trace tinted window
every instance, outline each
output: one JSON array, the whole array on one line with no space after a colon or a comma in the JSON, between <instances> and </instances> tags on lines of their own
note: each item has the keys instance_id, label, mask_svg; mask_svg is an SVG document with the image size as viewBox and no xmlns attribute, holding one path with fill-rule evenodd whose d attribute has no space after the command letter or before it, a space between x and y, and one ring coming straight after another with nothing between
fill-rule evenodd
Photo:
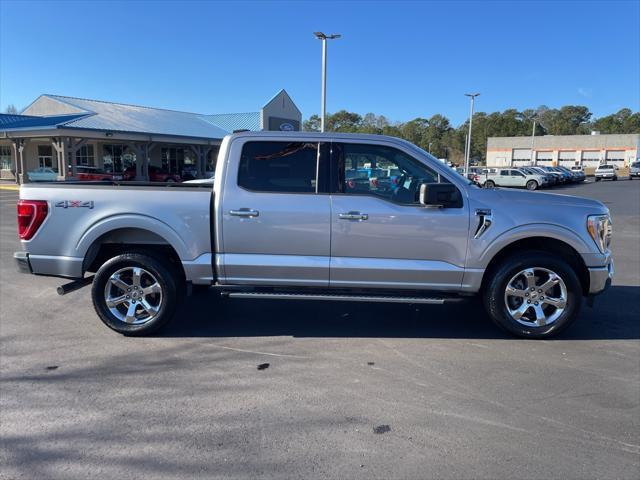
<instances>
[{"instance_id":1,"label":"tinted window","mask_svg":"<svg viewBox=\"0 0 640 480\"><path fill-rule=\"evenodd\" d=\"M500 173L501 176L508 176L510 175L510 171L508 170L501 170Z\"/></svg>"},{"instance_id":2,"label":"tinted window","mask_svg":"<svg viewBox=\"0 0 640 480\"><path fill-rule=\"evenodd\" d=\"M287 142L248 142L243 146L238 175L238 185L247 189L255 191L289 193L309 193L316 192L316 177L319 155L319 143Z\"/></svg>"},{"instance_id":3,"label":"tinted window","mask_svg":"<svg viewBox=\"0 0 640 480\"><path fill-rule=\"evenodd\" d=\"M340 191L346 194L367 194L380 197L397 203L408 204L418 204L420 185L424 183L431 183L448 182L435 172L410 156L394 148L378 145L354 144L343 144L341 160L339 185Z\"/></svg>"}]
</instances>

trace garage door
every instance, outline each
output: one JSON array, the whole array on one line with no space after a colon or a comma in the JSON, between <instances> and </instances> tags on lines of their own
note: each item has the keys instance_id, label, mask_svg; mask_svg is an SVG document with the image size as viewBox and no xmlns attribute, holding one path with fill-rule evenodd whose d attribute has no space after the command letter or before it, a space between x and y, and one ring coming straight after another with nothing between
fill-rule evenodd
<instances>
[{"instance_id":1,"label":"garage door","mask_svg":"<svg viewBox=\"0 0 640 480\"><path fill-rule=\"evenodd\" d=\"M512 166L518 166L529 165L531 158L531 149L525 149L519 148L512 150Z\"/></svg>"},{"instance_id":2,"label":"garage door","mask_svg":"<svg viewBox=\"0 0 640 480\"><path fill-rule=\"evenodd\" d=\"M595 151L582 151L582 163L584 168L596 168L600 163L600 151L599 150Z\"/></svg>"},{"instance_id":3,"label":"garage door","mask_svg":"<svg viewBox=\"0 0 640 480\"><path fill-rule=\"evenodd\" d=\"M625 150L608 150L606 154L607 163L612 164L620 168L624 167L625 154Z\"/></svg>"},{"instance_id":4,"label":"garage door","mask_svg":"<svg viewBox=\"0 0 640 480\"><path fill-rule=\"evenodd\" d=\"M553 162L553 152L551 151L540 151L536 152L536 165L541 166L552 166Z\"/></svg>"},{"instance_id":5,"label":"garage door","mask_svg":"<svg viewBox=\"0 0 640 480\"><path fill-rule=\"evenodd\" d=\"M559 165L564 167L569 168L573 166L577 163L576 158L576 151L559 151Z\"/></svg>"}]
</instances>

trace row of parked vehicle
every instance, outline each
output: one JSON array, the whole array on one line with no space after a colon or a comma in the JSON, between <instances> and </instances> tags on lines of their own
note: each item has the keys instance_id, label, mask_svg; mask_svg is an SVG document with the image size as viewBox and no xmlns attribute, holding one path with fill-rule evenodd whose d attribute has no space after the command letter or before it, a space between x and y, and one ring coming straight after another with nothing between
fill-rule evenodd
<instances>
[{"instance_id":1,"label":"row of parked vehicle","mask_svg":"<svg viewBox=\"0 0 640 480\"><path fill-rule=\"evenodd\" d=\"M72 178L82 181L102 181L106 180L111 181L130 180L134 180L136 176L136 171L135 167L131 167L122 172L108 172L100 168L88 166L76 166L76 175ZM175 182L179 182L183 180L180 175L164 171L160 168L155 166L149 166L149 179L153 182L164 182L168 183ZM54 181L58 178L58 173L50 167L40 167L27 172L29 180L33 182L38 181ZM73 176L70 169L67 176Z\"/></svg>"},{"instance_id":2,"label":"row of parked vehicle","mask_svg":"<svg viewBox=\"0 0 640 480\"><path fill-rule=\"evenodd\" d=\"M545 188L563 184L583 182L586 178L584 170L579 166L575 166L570 169L560 166L556 167L548 166L528 166L524 167L486 168L487 167L470 167L468 175L469 179L486 188L492 188L497 186L504 187L525 188L528 190L536 190L540 188Z\"/></svg>"}]
</instances>

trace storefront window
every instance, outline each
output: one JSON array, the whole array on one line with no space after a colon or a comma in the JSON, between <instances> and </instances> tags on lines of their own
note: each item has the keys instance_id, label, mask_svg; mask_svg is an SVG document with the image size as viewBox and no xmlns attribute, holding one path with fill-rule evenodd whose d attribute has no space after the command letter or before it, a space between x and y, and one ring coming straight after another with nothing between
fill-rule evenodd
<instances>
[{"instance_id":1,"label":"storefront window","mask_svg":"<svg viewBox=\"0 0 640 480\"><path fill-rule=\"evenodd\" d=\"M52 146L50 145L38 145L38 153L39 167L48 167L53 169L57 172L57 163L55 166L53 161Z\"/></svg>"},{"instance_id":2,"label":"storefront window","mask_svg":"<svg viewBox=\"0 0 640 480\"><path fill-rule=\"evenodd\" d=\"M94 145L83 145L76 153L76 159L77 165L90 166L94 166L95 161L94 156Z\"/></svg>"},{"instance_id":3,"label":"storefront window","mask_svg":"<svg viewBox=\"0 0 640 480\"><path fill-rule=\"evenodd\" d=\"M103 147L103 168L105 172L114 173L121 173L128 168L135 167L136 158L135 154L128 152L126 145L118 144L105 144Z\"/></svg>"},{"instance_id":4,"label":"storefront window","mask_svg":"<svg viewBox=\"0 0 640 480\"><path fill-rule=\"evenodd\" d=\"M180 148L169 147L161 149L162 170L169 173L181 174L181 172L185 162L185 151Z\"/></svg>"},{"instance_id":5,"label":"storefront window","mask_svg":"<svg viewBox=\"0 0 640 480\"><path fill-rule=\"evenodd\" d=\"M12 160L11 147L4 145L0 145L0 170L12 170Z\"/></svg>"}]
</instances>

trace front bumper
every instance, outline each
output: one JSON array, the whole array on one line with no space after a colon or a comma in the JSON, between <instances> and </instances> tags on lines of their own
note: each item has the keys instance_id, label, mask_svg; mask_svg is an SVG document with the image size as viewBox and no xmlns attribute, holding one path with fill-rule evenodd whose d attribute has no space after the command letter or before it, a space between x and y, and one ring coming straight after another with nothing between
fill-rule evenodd
<instances>
[{"instance_id":1,"label":"front bumper","mask_svg":"<svg viewBox=\"0 0 640 480\"><path fill-rule=\"evenodd\" d=\"M29 259L29 253L21 251L14 253L14 258L18 272L23 273L28 273L28 274L32 273L32 270Z\"/></svg>"},{"instance_id":2,"label":"front bumper","mask_svg":"<svg viewBox=\"0 0 640 480\"><path fill-rule=\"evenodd\" d=\"M614 263L613 258L610 257L606 266L602 267L588 267L589 275L589 295L595 295L601 293L610 287L614 274Z\"/></svg>"}]
</instances>

